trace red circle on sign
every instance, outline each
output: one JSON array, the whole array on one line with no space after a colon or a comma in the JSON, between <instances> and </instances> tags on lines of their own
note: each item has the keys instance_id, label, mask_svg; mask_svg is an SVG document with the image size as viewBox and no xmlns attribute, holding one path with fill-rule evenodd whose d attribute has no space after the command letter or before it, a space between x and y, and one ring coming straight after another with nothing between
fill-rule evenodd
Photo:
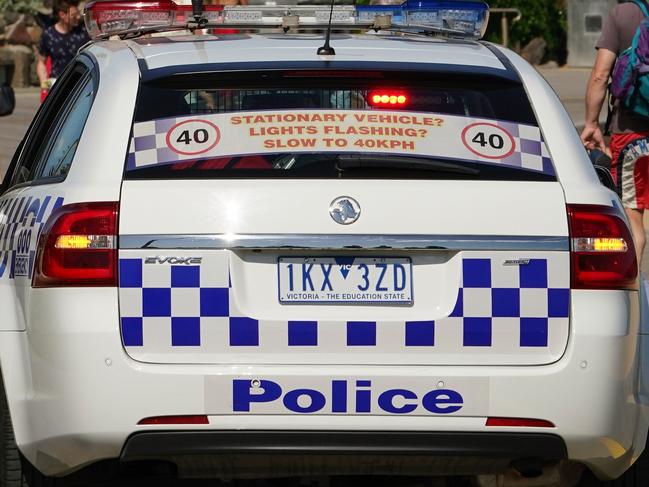
<instances>
[{"instance_id":1,"label":"red circle on sign","mask_svg":"<svg viewBox=\"0 0 649 487\"><path fill-rule=\"evenodd\" d=\"M503 159L509 156L514 153L516 147L514 138L508 131L501 127L495 124L489 123L480 122L478 123L470 124L464 128L461 134L462 141L464 145L468 150L477 155L484 158L491 159ZM502 155L495 156L491 155L486 155L476 150L469 145L466 140L466 134L468 130L476 126L481 126L487 126L499 129L499 131L503 132L510 139L511 143L511 149L506 154Z\"/></svg>"},{"instance_id":2,"label":"red circle on sign","mask_svg":"<svg viewBox=\"0 0 649 487\"><path fill-rule=\"evenodd\" d=\"M176 153L184 155L197 155L202 154L207 152L216 146L219 142L221 137L219 128L214 124L206 120L196 119L190 119L178 123L171 127L168 131L166 137L166 143L169 149ZM174 147L171 142L170 139L171 134L175 129L184 124L193 123L197 122L205 124L211 126L214 130L216 135L215 140L210 146L204 149L197 151L182 151Z\"/></svg>"}]
</instances>

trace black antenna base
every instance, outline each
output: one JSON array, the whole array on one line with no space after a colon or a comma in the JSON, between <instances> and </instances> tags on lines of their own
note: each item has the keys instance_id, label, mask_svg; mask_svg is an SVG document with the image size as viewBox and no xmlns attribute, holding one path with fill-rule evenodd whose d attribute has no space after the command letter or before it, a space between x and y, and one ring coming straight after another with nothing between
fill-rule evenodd
<instances>
[{"instance_id":1,"label":"black antenna base","mask_svg":"<svg viewBox=\"0 0 649 487\"><path fill-rule=\"evenodd\" d=\"M326 32L324 45L317 49L317 55L322 55L331 56L335 55L335 51L330 45L331 29L333 12L335 0L331 0L328 24Z\"/></svg>"},{"instance_id":2,"label":"black antenna base","mask_svg":"<svg viewBox=\"0 0 649 487\"><path fill-rule=\"evenodd\" d=\"M324 46L319 47L317 51L317 55L335 55L335 51L333 47L332 47L327 44L323 45Z\"/></svg>"}]
</instances>

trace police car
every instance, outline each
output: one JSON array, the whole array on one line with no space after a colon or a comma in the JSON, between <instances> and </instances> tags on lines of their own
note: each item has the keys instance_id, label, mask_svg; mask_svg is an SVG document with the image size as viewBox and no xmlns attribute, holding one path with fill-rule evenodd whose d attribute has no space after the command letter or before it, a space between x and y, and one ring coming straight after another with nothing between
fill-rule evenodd
<instances>
[{"instance_id":1,"label":"police car","mask_svg":"<svg viewBox=\"0 0 649 487\"><path fill-rule=\"evenodd\" d=\"M91 1L84 14L94 41L83 49L40 108L5 177L0 195L0 361L2 373L2 485L20 485L21 469L27 485L41 485L81 475L102 477L137 468L176 477L248 478L356 475L465 476L480 486L574 486L582 475L594 482L621 477L643 453L648 427L647 305L633 242L619 199L598 178L560 101L537 72L512 51L479 40L487 24L487 5L474 1L409 1L397 6L184 6L168 1ZM634 465L626 485L648 485Z\"/></svg>"}]
</instances>

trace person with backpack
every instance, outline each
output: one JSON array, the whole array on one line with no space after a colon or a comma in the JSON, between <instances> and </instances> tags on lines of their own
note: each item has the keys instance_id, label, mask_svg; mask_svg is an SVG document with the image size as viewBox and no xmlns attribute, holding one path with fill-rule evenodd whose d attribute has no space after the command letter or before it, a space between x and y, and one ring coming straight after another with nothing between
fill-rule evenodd
<instances>
[{"instance_id":1,"label":"person with backpack","mask_svg":"<svg viewBox=\"0 0 649 487\"><path fill-rule=\"evenodd\" d=\"M611 132L610 146L611 170L617 189L630 222L638 256L640 262L646 242L643 220L644 209L649 209L649 77L643 73L643 65L649 72L649 36L649 4L644 0L633 1L613 6L604 24L601 35L596 45L597 51L596 61L587 86L585 126L580 137L588 150L598 149L608 153L598 118L605 101L610 78L613 104L608 124Z\"/></svg>"}]
</instances>

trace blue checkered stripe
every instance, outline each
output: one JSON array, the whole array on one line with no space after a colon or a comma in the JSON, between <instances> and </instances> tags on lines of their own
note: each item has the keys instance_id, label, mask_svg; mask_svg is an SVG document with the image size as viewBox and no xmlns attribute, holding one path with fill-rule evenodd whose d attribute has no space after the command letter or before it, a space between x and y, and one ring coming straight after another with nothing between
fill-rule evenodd
<instances>
[{"instance_id":1,"label":"blue checkered stripe","mask_svg":"<svg viewBox=\"0 0 649 487\"><path fill-rule=\"evenodd\" d=\"M177 347L200 347L211 329L222 329L225 325L229 330L229 344L233 346L244 345L259 346L258 320L239 315L231 302L227 263L226 259L217 259L214 264L204 268L200 265L167 265L145 264L142 258L122 258L119 262L120 308L123 343L128 347L146 347L152 350L163 349L168 346Z\"/></svg>"},{"instance_id":2,"label":"blue checkered stripe","mask_svg":"<svg viewBox=\"0 0 649 487\"><path fill-rule=\"evenodd\" d=\"M550 334L553 329L559 329L562 336L567 332L570 309L570 293L567 270L560 269L550 272L553 262L542 258L530 259L527 264L503 264L503 259L477 258L463 258L462 263L462 283L456 304L451 314L439 322L448 325L459 319L462 324L462 342L464 347L491 347L497 334L517 335L519 347L548 347ZM416 343L417 339L413 334L412 343Z\"/></svg>"},{"instance_id":3,"label":"blue checkered stripe","mask_svg":"<svg viewBox=\"0 0 649 487\"><path fill-rule=\"evenodd\" d=\"M185 119L188 117L174 118L175 117L135 123L133 127L133 133L127 157L126 170L132 170L162 163L169 163L181 160L181 157L167 146L166 141L166 134L177 122Z\"/></svg>"},{"instance_id":4,"label":"blue checkered stripe","mask_svg":"<svg viewBox=\"0 0 649 487\"><path fill-rule=\"evenodd\" d=\"M49 195L41 198L33 196L23 196L12 198L0 199L0 279L13 279L21 275L30 277L33 270L36 246L39 236L51 212L63 205L64 197L54 197ZM18 238L22 230L30 231L31 237L29 244L29 249L20 249L24 252L19 253ZM25 258L29 263L24 274L15 274L15 264L18 257Z\"/></svg>"},{"instance_id":5,"label":"blue checkered stripe","mask_svg":"<svg viewBox=\"0 0 649 487\"><path fill-rule=\"evenodd\" d=\"M296 320L292 321L260 320L241 312L235 298L229 275L227 251L222 251L222 256L204 261L202 265L172 265L144 264L142 258L121 258L119 263L121 331L125 346L146 353L168 352L179 347L192 347L198 352L234 351L243 347L267 353L277 353L283 349L307 347L320 352L368 350L417 353L431 348L443 353L455 353L464 350L511 353L522 348L555 351L563 348L567 337L570 302L569 277L566 258L557 259L531 258L527 264L504 264L504 259L484 257L484 253L475 252L459 257L461 267L459 289L455 305L444 318L406 322L357 320L343 321Z\"/></svg>"},{"instance_id":6,"label":"blue checkered stripe","mask_svg":"<svg viewBox=\"0 0 649 487\"><path fill-rule=\"evenodd\" d=\"M556 175L549 152L539 127L533 126L516 124L502 121L498 121L494 123L511 134L515 144L515 148L514 153L498 162L502 164L540 172L550 175Z\"/></svg>"}]
</instances>

